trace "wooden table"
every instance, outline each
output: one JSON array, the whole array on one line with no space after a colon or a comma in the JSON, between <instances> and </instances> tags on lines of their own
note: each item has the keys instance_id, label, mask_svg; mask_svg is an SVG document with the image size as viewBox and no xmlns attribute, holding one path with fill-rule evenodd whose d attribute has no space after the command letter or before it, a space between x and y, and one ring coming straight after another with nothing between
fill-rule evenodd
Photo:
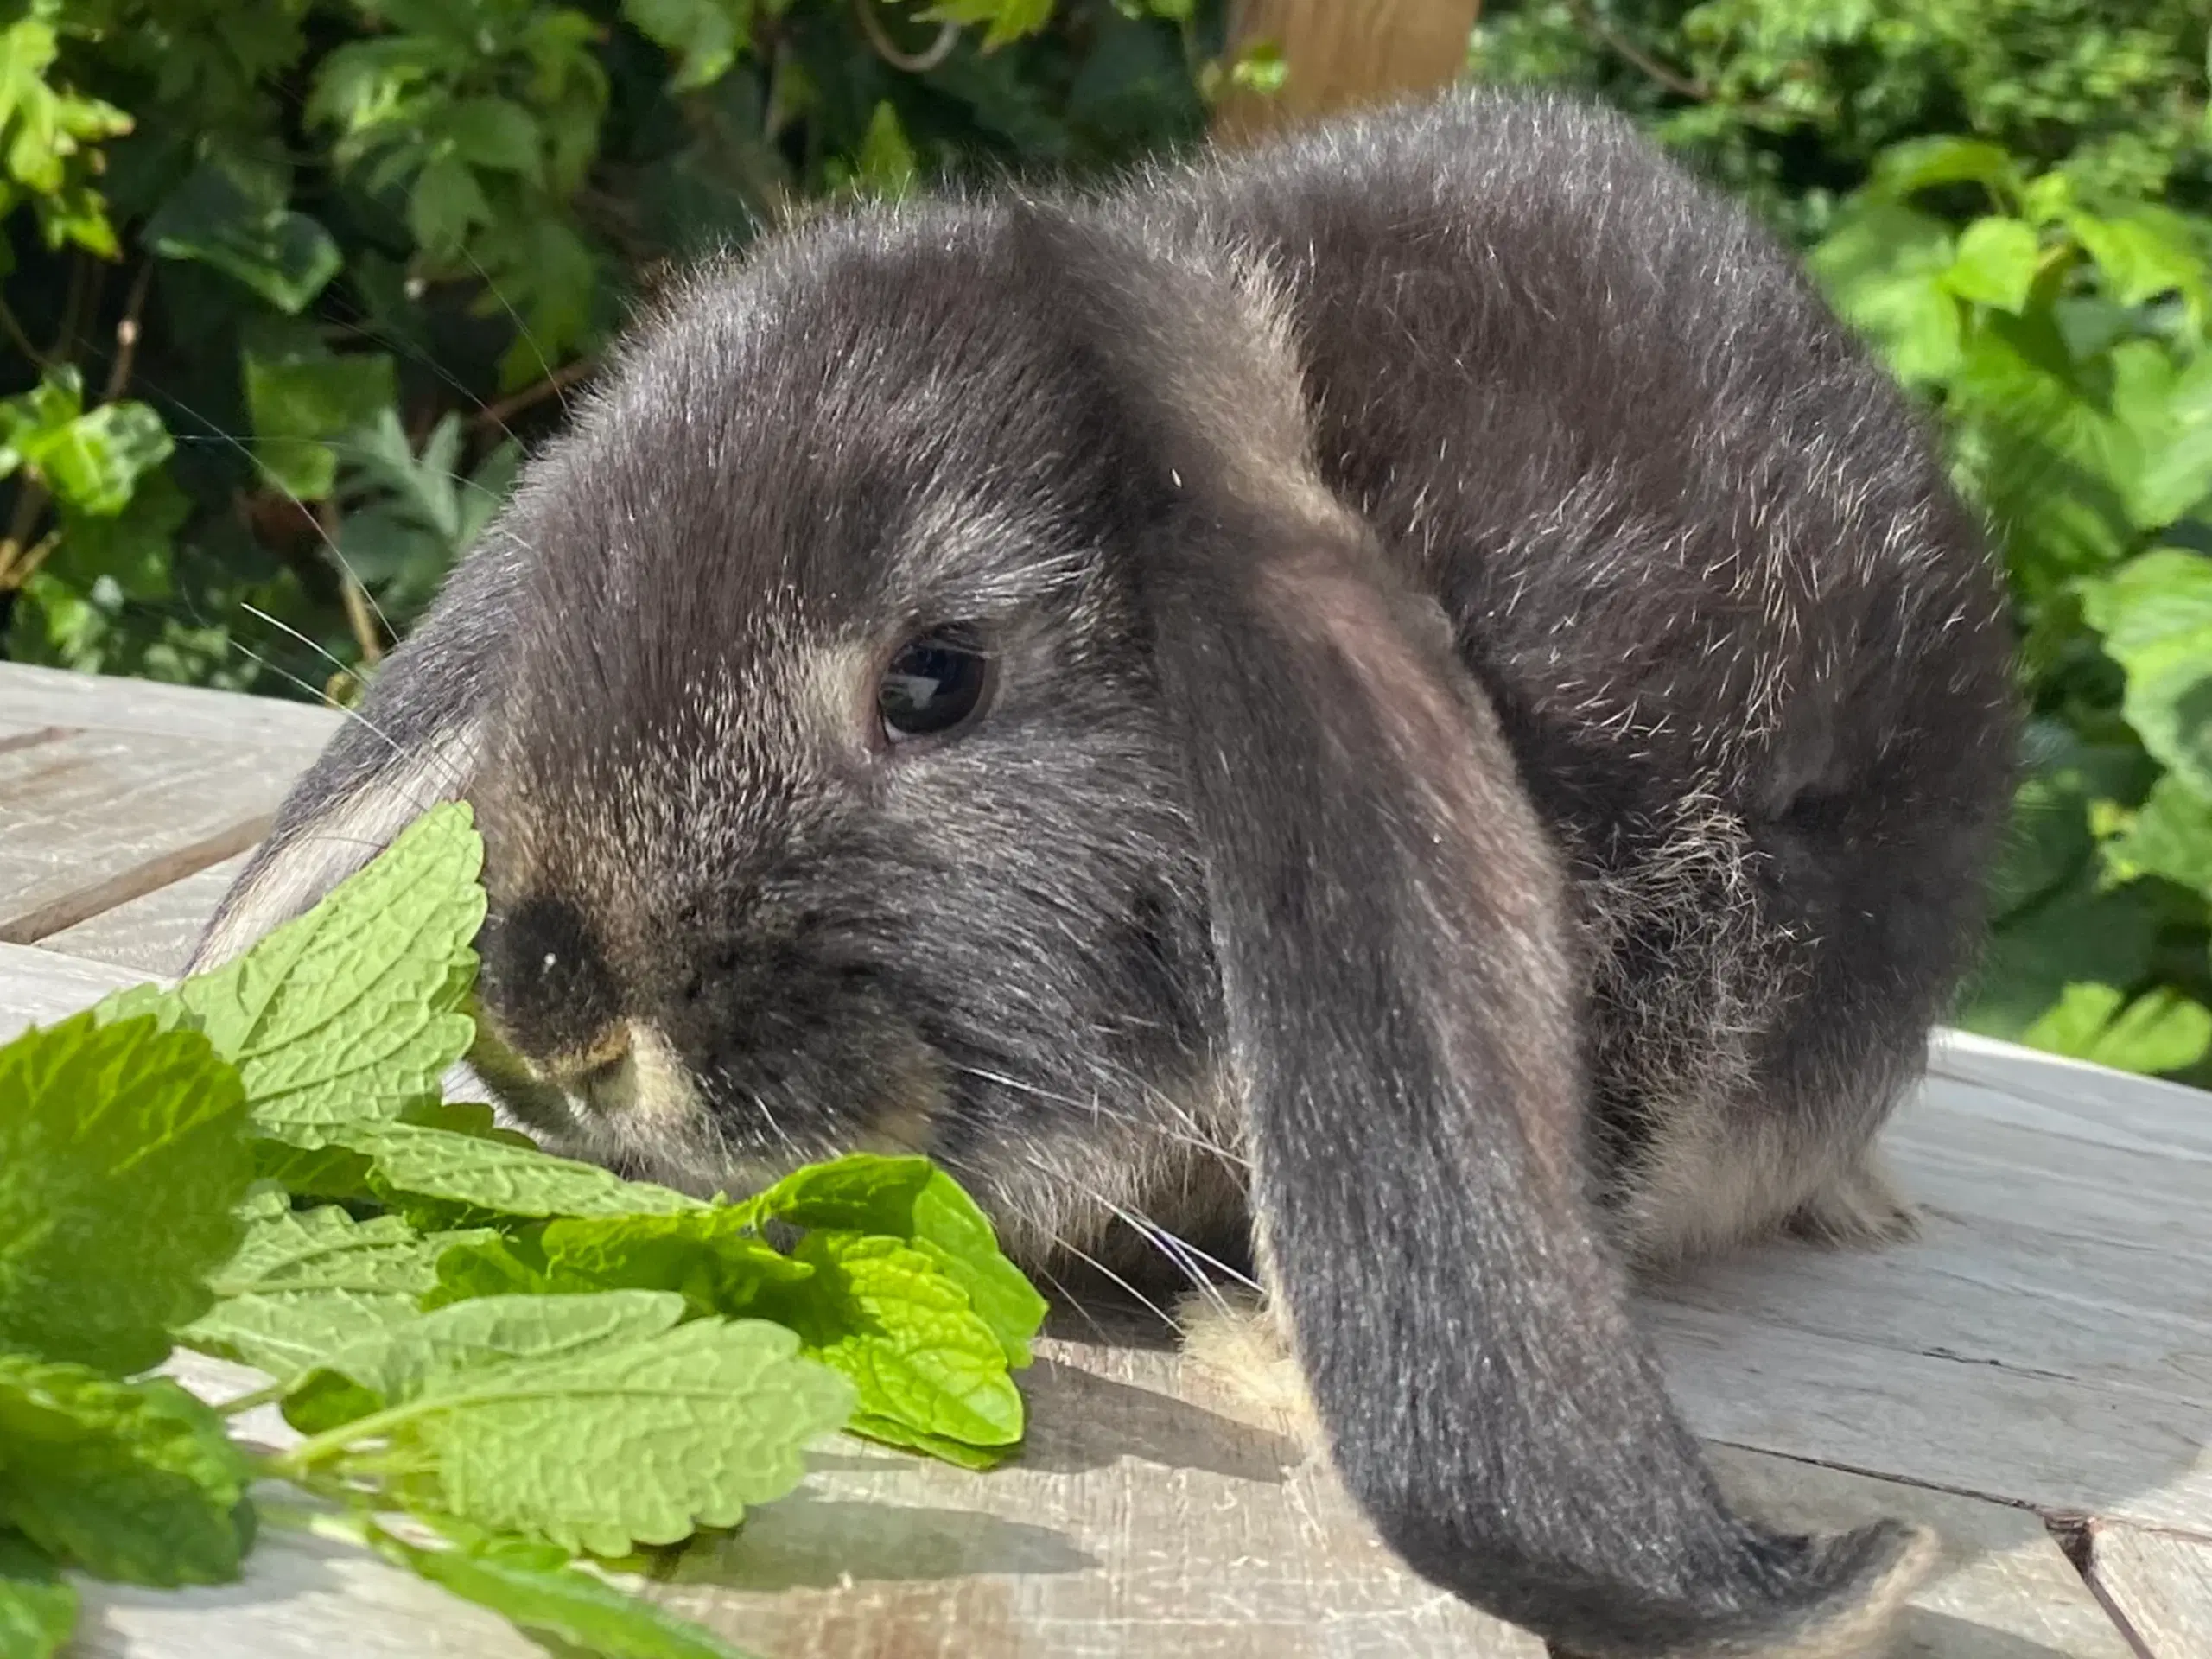
<instances>
[{"instance_id":1,"label":"wooden table","mask_svg":"<svg viewBox=\"0 0 2212 1659\"><path fill-rule=\"evenodd\" d=\"M1888 1511L1933 1522L1949 1553L1912 1608L1898 1651L1953 1659L2212 1659L2212 1096L1961 1037L1937 1043L1932 1077L1887 1135L1891 1160L1929 1215L1920 1243L1874 1255L1776 1247L1667 1288L1645 1301L1687 1410L1736 1487L1781 1518L1831 1526ZM816 1459L806 1485L650 1591L767 1658L1259 1656L1268 1659L1454 1655L1542 1659L1541 1644L1436 1592L1395 1566L1287 1419L1140 1332L1108 1341L1064 1317L1023 1385L1033 1406L1032 1442L1018 1465L981 1477L846 1440ZM195 927L337 717L302 705L0 665L0 1038L178 964ZM241 1585L178 1593L89 1586L80 1654L151 1659L536 1655L503 1624L370 1559L277 1535L259 1548ZM253 1373L188 1359L187 1380L213 1392L249 1386ZM265 1414L243 1420L273 1439L287 1432Z\"/></svg>"}]
</instances>

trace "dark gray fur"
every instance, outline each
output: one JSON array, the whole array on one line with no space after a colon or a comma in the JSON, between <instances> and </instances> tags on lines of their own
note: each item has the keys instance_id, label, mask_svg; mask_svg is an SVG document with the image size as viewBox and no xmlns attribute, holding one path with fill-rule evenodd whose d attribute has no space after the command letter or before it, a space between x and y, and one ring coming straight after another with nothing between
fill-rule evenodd
<instances>
[{"instance_id":1,"label":"dark gray fur","mask_svg":"<svg viewBox=\"0 0 2212 1659\"><path fill-rule=\"evenodd\" d=\"M459 789L477 806L493 900L480 991L512 1109L565 1145L696 1187L886 1137L938 1154L980 1195L1026 1260L1098 1242L1118 1209L1196 1227L1249 1185L1262 1262L1350 1490L1421 1573L1571 1648L1614 1655L1854 1652L1917 1542L1894 1526L1821 1541L1772 1535L1724 1506L1624 1311L1620 1255L1662 1260L1783 1227L1872 1239L1908 1225L1866 1156L1967 957L2010 772L2008 645L1999 582L1920 423L1766 236L1605 115L1553 99L1484 94L1340 125L1251 156L1152 174L1096 197L923 202L822 219L690 284L647 324L292 801L203 947L210 961L299 908L370 849L319 856L318 836ZM917 628L979 621L1001 656L992 709L955 741L886 756L866 741L873 665ZM620 1020L660 1033L688 1083L627 1118L583 1104ZM421 759L434 734L476 733L451 775Z\"/></svg>"}]
</instances>

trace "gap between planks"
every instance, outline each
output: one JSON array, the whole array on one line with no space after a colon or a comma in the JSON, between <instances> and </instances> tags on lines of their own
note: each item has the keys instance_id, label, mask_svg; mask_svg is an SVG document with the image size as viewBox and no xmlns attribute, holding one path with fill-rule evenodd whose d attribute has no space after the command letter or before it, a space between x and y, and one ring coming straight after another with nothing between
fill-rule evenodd
<instances>
[{"instance_id":1,"label":"gap between planks","mask_svg":"<svg viewBox=\"0 0 2212 1659\"><path fill-rule=\"evenodd\" d=\"M209 836L161 855L98 883L12 917L0 918L0 943L33 944L123 905L147 896L254 848L263 838L274 821L274 812L263 812L227 826Z\"/></svg>"}]
</instances>

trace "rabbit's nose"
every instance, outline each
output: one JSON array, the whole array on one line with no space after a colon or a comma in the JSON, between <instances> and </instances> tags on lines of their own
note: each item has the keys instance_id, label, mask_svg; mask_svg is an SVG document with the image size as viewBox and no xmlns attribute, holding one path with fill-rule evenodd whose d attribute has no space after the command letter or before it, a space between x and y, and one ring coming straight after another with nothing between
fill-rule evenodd
<instances>
[{"instance_id":1,"label":"rabbit's nose","mask_svg":"<svg viewBox=\"0 0 2212 1659\"><path fill-rule=\"evenodd\" d=\"M607 963L578 906L562 898L541 894L489 918L480 938L481 998L514 1047L542 1067L577 1075L620 1058L620 1045L626 1044L619 993Z\"/></svg>"}]
</instances>

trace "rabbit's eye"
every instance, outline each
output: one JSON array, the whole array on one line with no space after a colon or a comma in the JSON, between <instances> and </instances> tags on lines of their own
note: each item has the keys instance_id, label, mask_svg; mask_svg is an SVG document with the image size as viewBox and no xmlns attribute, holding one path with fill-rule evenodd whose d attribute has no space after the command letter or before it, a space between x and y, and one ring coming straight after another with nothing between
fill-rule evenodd
<instances>
[{"instance_id":1,"label":"rabbit's eye","mask_svg":"<svg viewBox=\"0 0 2212 1659\"><path fill-rule=\"evenodd\" d=\"M878 708L887 736L894 743L946 733L973 717L982 705L992 679L991 660L971 630L945 627L918 637L903 646L890 662L878 692Z\"/></svg>"}]
</instances>

